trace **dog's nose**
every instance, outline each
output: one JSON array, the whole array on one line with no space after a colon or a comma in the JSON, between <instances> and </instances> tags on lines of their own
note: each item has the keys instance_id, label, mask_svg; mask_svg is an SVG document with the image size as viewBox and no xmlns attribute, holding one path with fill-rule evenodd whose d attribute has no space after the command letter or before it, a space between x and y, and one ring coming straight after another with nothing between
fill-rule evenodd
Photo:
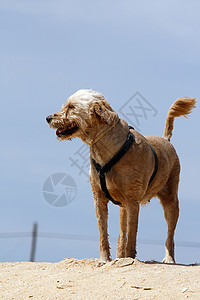
<instances>
[{"instance_id":1,"label":"dog's nose","mask_svg":"<svg viewBox=\"0 0 200 300\"><path fill-rule=\"evenodd\" d=\"M51 115L46 117L46 120L49 124L52 120L52 116Z\"/></svg>"}]
</instances>

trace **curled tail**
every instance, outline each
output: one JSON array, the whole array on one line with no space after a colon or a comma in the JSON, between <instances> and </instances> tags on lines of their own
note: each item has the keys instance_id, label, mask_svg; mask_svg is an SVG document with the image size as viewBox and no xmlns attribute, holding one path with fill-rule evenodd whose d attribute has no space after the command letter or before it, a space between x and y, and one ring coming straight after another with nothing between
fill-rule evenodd
<instances>
[{"instance_id":1,"label":"curled tail","mask_svg":"<svg viewBox=\"0 0 200 300\"><path fill-rule=\"evenodd\" d=\"M174 119L175 117L179 117L183 115L185 117L190 114L193 108L195 108L196 100L196 98L182 97L180 98L179 98L172 104L170 108L166 119L164 133L163 132L163 137L169 141L170 141L174 124Z\"/></svg>"}]
</instances>

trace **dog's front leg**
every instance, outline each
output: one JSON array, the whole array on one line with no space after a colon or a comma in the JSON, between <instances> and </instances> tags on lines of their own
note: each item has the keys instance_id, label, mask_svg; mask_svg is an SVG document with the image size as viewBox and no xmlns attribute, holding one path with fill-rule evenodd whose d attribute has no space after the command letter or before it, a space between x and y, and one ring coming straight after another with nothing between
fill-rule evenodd
<instances>
[{"instance_id":1,"label":"dog's front leg","mask_svg":"<svg viewBox=\"0 0 200 300\"><path fill-rule=\"evenodd\" d=\"M120 232L118 240L117 249L116 257L119 258L123 258L125 257L125 253L127 236L127 217L126 208L124 207L120 207Z\"/></svg>"},{"instance_id":2,"label":"dog's front leg","mask_svg":"<svg viewBox=\"0 0 200 300\"><path fill-rule=\"evenodd\" d=\"M108 202L103 195L99 195L94 198L95 207L96 215L98 223L99 232L100 244L100 260L104 262L107 262L111 260L110 249L108 238L107 227L108 213L108 209L107 204Z\"/></svg>"},{"instance_id":3,"label":"dog's front leg","mask_svg":"<svg viewBox=\"0 0 200 300\"><path fill-rule=\"evenodd\" d=\"M136 242L138 223L139 206L138 202L134 201L133 203L128 203L126 207L127 215L127 238L126 253L126 257L130 257L135 258L137 252L136 251Z\"/></svg>"}]
</instances>

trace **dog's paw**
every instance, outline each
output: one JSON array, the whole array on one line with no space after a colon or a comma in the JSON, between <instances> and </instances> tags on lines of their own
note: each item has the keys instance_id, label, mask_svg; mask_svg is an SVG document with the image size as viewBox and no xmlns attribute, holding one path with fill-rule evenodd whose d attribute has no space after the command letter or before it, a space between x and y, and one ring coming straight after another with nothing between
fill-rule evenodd
<instances>
[{"instance_id":1,"label":"dog's paw","mask_svg":"<svg viewBox=\"0 0 200 300\"><path fill-rule=\"evenodd\" d=\"M175 264L175 263L174 259L170 256L168 256L164 258L162 262L168 264Z\"/></svg>"},{"instance_id":2,"label":"dog's paw","mask_svg":"<svg viewBox=\"0 0 200 300\"><path fill-rule=\"evenodd\" d=\"M101 256L100 258L100 262L104 263L108 263L108 262L112 261L112 258L109 256Z\"/></svg>"}]
</instances>

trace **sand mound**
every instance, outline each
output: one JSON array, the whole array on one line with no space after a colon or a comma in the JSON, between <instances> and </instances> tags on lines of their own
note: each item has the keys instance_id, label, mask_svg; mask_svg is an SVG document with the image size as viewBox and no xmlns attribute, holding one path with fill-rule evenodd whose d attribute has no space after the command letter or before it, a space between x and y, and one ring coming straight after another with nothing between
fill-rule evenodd
<instances>
[{"instance_id":1,"label":"sand mound","mask_svg":"<svg viewBox=\"0 0 200 300\"><path fill-rule=\"evenodd\" d=\"M81 260L68 258L58 263L31 263L27 262L5 263L0 263L0 299L52 299L149 299L200 299L200 266L192 265L188 266L182 265L168 265L155 262L142 262L130 258L115 260L106 264L102 263L97 259L85 259Z\"/></svg>"}]
</instances>

